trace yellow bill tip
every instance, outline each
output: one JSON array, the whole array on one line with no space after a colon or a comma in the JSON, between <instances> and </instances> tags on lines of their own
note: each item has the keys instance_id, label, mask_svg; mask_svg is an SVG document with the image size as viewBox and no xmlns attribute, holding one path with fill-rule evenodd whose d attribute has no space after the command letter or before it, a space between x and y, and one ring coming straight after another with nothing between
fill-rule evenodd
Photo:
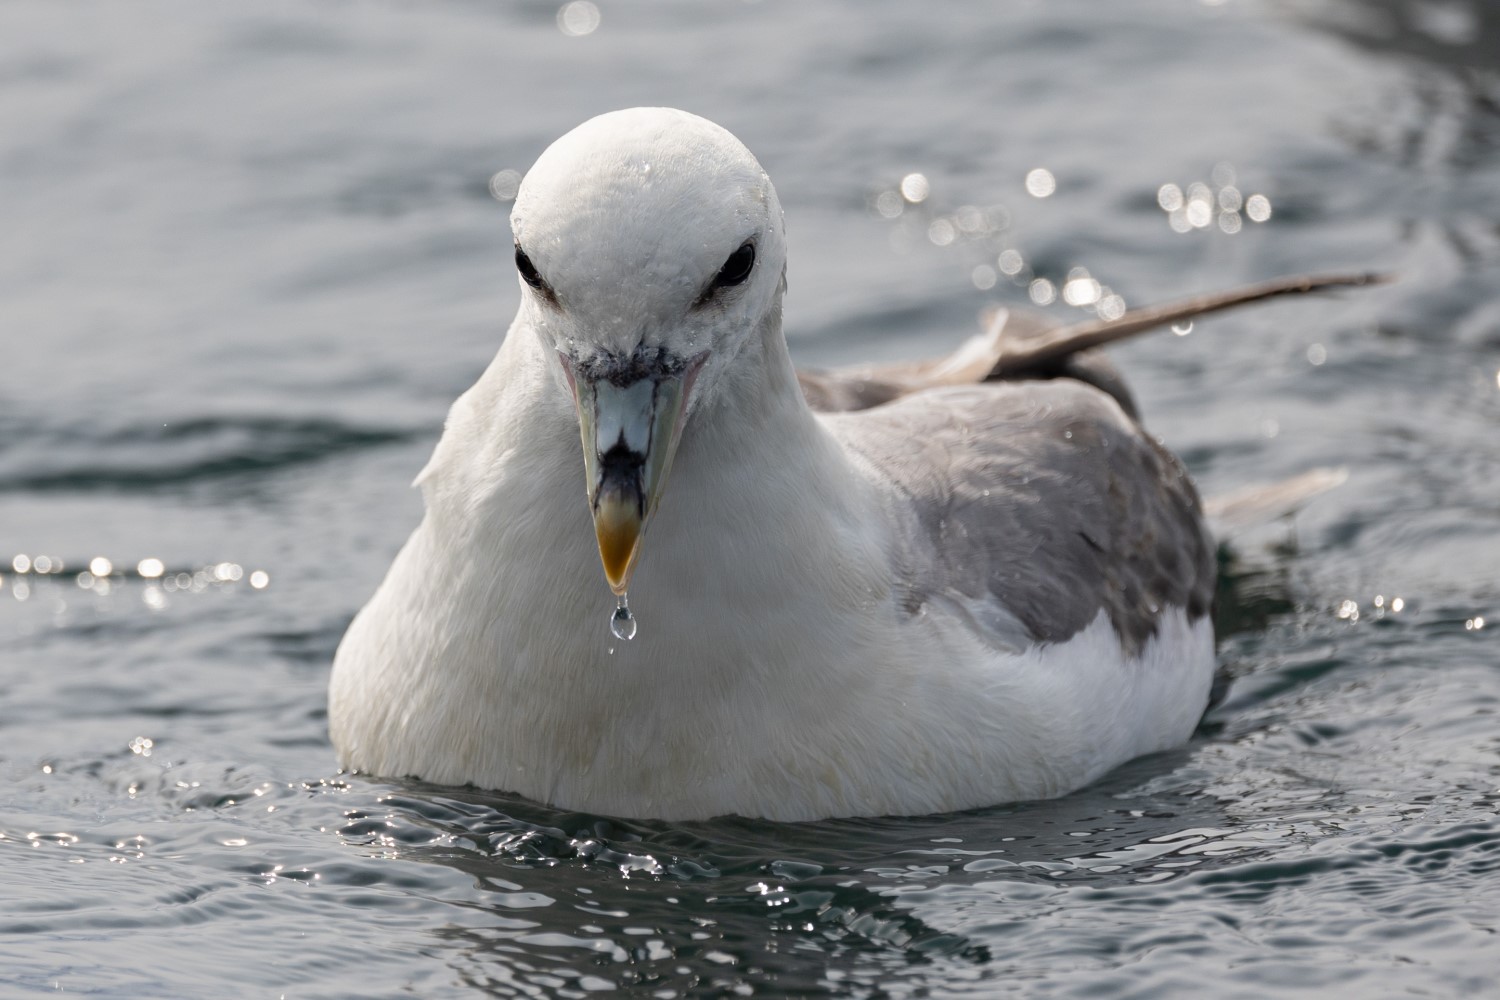
<instances>
[{"instance_id":1,"label":"yellow bill tip","mask_svg":"<svg viewBox=\"0 0 1500 1000\"><path fill-rule=\"evenodd\" d=\"M642 526L638 503L611 498L602 499L595 507L595 521L597 541L605 574L612 591L617 594L624 594L638 549Z\"/></svg>"}]
</instances>

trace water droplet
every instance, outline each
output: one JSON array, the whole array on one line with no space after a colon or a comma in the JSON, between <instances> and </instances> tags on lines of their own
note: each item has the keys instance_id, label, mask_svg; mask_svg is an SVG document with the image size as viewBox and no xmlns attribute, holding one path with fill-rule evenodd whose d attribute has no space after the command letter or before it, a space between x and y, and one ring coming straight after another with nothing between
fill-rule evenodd
<instances>
[{"instance_id":1,"label":"water droplet","mask_svg":"<svg viewBox=\"0 0 1500 1000\"><path fill-rule=\"evenodd\" d=\"M1186 321L1188 322L1173 324L1171 329L1174 334L1178 336L1185 336L1192 333L1194 326L1193 321Z\"/></svg>"},{"instance_id":2,"label":"water droplet","mask_svg":"<svg viewBox=\"0 0 1500 1000\"><path fill-rule=\"evenodd\" d=\"M635 637L637 629L637 623L628 605L628 599L626 595L619 595L617 602L617 606L610 618L610 630L615 637L623 641L629 641Z\"/></svg>"}]
</instances>

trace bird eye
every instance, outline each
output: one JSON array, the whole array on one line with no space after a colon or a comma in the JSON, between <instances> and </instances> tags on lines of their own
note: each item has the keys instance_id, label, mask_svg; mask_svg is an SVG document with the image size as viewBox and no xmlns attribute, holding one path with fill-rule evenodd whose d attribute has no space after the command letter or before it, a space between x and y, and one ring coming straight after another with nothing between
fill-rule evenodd
<instances>
[{"instance_id":1,"label":"bird eye","mask_svg":"<svg viewBox=\"0 0 1500 1000\"><path fill-rule=\"evenodd\" d=\"M731 253L712 282L713 289L738 285L744 282L752 271L755 259L755 248L753 242L747 241Z\"/></svg>"},{"instance_id":2,"label":"bird eye","mask_svg":"<svg viewBox=\"0 0 1500 1000\"><path fill-rule=\"evenodd\" d=\"M515 261L517 269L524 281L532 287L545 292L549 291L547 284L542 278L536 268L518 243L515 247Z\"/></svg>"}]
</instances>

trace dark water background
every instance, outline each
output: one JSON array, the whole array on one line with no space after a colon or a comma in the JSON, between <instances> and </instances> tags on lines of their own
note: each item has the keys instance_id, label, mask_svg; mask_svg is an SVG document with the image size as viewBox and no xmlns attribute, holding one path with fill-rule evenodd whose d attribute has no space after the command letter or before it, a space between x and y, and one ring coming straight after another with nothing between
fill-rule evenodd
<instances>
[{"instance_id":1,"label":"dark water background","mask_svg":"<svg viewBox=\"0 0 1500 1000\"><path fill-rule=\"evenodd\" d=\"M601 3L597 31L566 35L555 2L135 3L8 0L0 20L0 994L195 997L702 995L1238 997L1500 996L1500 6L1464 0L1278 3L1141 0L983 4ZM675 104L717 119L746 140L775 178L789 217L793 351L811 364L946 351L988 302L1025 305L1031 278L1062 284L1080 267L1132 306L1301 270L1392 269L1397 285L1245 311L1118 349L1153 429L1182 454L1209 495L1327 465L1348 467L1349 483L1296 516L1237 542L1223 651L1236 683L1190 747L1129 766L1071 798L934 818L802 825L621 823L474 792L339 777L325 734L325 683L334 644L420 513L410 482L434 442L447 406L494 353L518 297L494 173L525 168L551 139L593 113L634 104ZM1175 232L1157 193L1167 183L1266 196L1273 214ZM922 204L879 199L915 171L930 181ZM166 581L119 576L147 557L165 561ZM63 563L62 573L12 572L16 554ZM1055 177L1055 194L1033 198L1023 180L1038 167ZM101 585L77 578L96 555L118 567ZM997 275L1002 250L1021 253L1022 272Z\"/></svg>"}]
</instances>

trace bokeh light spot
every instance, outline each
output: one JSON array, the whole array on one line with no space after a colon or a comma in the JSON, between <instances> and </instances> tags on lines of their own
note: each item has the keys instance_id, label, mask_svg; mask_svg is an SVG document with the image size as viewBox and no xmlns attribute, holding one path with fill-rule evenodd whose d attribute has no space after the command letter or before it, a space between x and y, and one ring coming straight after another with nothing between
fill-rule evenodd
<instances>
[{"instance_id":1,"label":"bokeh light spot","mask_svg":"<svg viewBox=\"0 0 1500 1000\"><path fill-rule=\"evenodd\" d=\"M882 191L875 199L875 209L883 218L892 219L899 217L904 210L905 202L901 194L894 190Z\"/></svg>"},{"instance_id":2,"label":"bokeh light spot","mask_svg":"<svg viewBox=\"0 0 1500 1000\"><path fill-rule=\"evenodd\" d=\"M488 187L493 198L502 203L513 201L517 195L522 176L518 170L506 168L496 172L489 180Z\"/></svg>"},{"instance_id":3,"label":"bokeh light spot","mask_svg":"<svg viewBox=\"0 0 1500 1000\"><path fill-rule=\"evenodd\" d=\"M570 37L579 37L591 34L599 27L601 19L600 11L597 5L587 0L572 0L558 9L557 24L563 34Z\"/></svg>"},{"instance_id":4,"label":"bokeh light spot","mask_svg":"<svg viewBox=\"0 0 1500 1000\"><path fill-rule=\"evenodd\" d=\"M1066 304L1077 307L1084 307L1097 303L1103 295L1103 289L1099 282L1091 277L1086 270L1080 269L1072 270L1062 288L1062 298Z\"/></svg>"},{"instance_id":5,"label":"bokeh light spot","mask_svg":"<svg viewBox=\"0 0 1500 1000\"><path fill-rule=\"evenodd\" d=\"M1028 193L1037 198L1044 198L1053 194L1056 189L1056 181L1054 176L1048 169L1038 167L1028 172L1025 179L1025 186Z\"/></svg>"}]
</instances>

